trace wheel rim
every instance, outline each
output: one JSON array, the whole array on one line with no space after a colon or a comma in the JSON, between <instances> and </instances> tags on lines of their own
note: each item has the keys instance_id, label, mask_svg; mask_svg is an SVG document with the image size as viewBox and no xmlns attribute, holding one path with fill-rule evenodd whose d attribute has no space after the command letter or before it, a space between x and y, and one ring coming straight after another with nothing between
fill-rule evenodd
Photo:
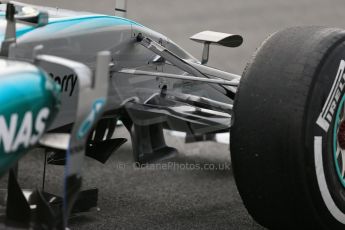
<instances>
[{"instance_id":1,"label":"wheel rim","mask_svg":"<svg viewBox=\"0 0 345 230\"><path fill-rule=\"evenodd\" d=\"M336 171L339 179L343 187L345 188L345 108L344 104L345 100L345 95L344 95L341 100L337 110L335 124L334 122L333 137L333 153Z\"/></svg>"}]
</instances>

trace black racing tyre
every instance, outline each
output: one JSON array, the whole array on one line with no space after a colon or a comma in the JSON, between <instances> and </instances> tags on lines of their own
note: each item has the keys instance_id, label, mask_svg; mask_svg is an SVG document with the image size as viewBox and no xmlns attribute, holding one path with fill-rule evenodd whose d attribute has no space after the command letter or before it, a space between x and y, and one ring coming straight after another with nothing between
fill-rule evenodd
<instances>
[{"instance_id":1,"label":"black racing tyre","mask_svg":"<svg viewBox=\"0 0 345 230\"><path fill-rule=\"evenodd\" d=\"M316 27L295 27L278 32L267 39L257 51L251 62L247 66L243 74L234 104L233 125L231 129L231 141L230 146L235 180L244 204L251 215L258 223L270 229L327 229L336 230L345 229L345 92L345 31L340 29Z\"/></svg>"}]
</instances>

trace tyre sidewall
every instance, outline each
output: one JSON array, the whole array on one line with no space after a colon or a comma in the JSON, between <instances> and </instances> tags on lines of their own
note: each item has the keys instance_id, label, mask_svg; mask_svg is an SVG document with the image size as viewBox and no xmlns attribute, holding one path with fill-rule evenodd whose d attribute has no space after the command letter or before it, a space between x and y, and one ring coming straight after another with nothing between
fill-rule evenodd
<instances>
[{"instance_id":1,"label":"tyre sidewall","mask_svg":"<svg viewBox=\"0 0 345 230\"><path fill-rule=\"evenodd\" d=\"M324 57L316 76L314 88L310 96L310 101L308 104L306 127L306 140L308 148L312 153L307 165L305 169L312 168L311 173L315 175L308 178L315 178L315 180L311 181L312 191L318 191L311 193L317 206L316 209L326 222L324 226L332 226L331 229L343 229L345 225L345 189L341 183L336 170L336 164L334 160L333 149L334 127L338 108L342 98L345 93L345 87L341 87L341 84L345 83L345 42L337 45Z\"/></svg>"}]
</instances>

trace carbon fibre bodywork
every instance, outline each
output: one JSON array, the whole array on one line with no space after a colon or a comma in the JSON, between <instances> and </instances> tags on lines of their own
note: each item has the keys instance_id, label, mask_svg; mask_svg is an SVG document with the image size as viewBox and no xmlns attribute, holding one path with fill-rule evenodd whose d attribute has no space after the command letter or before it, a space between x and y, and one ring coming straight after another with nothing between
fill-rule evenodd
<instances>
[{"instance_id":1,"label":"carbon fibre bodywork","mask_svg":"<svg viewBox=\"0 0 345 230\"><path fill-rule=\"evenodd\" d=\"M17 38L16 43L9 47L9 58L19 60L27 61L31 59L35 47L42 46L41 53L65 58L82 63L94 70L97 53L106 49L111 55L111 65L109 75L109 83L110 88L105 113L96 130L96 140L102 141L105 137L111 135L117 120L122 120L131 134L135 161L141 162L141 156L148 155L155 152L171 152L172 148L166 146L163 133L163 128L185 132L192 139L205 135L211 136L218 132L228 132L231 124L231 114L233 99L236 91L236 87L221 84L226 81L237 81L240 77L202 65L198 60L165 36L131 20L114 16L100 15L84 12L74 12L66 10L36 6L31 6L36 9L46 11L50 17L46 26L34 27L30 24L18 22L16 32ZM51 132L69 132L74 121L77 104L78 85L77 76L67 69L46 63L41 65L48 73L61 87L61 109L50 129ZM0 21L0 30L5 31L6 20L4 16ZM28 5L20 3L15 3L19 12ZM192 76L198 77L199 81L193 80ZM168 76L182 76L169 78Z\"/></svg>"},{"instance_id":2,"label":"carbon fibre bodywork","mask_svg":"<svg viewBox=\"0 0 345 230\"><path fill-rule=\"evenodd\" d=\"M101 15L84 15L73 17L51 18L48 25L40 28L33 28L23 25L19 28L17 44L10 49L10 57L21 60L27 60L31 58L33 48L38 45L44 45L43 53L68 58L83 63L92 68L95 66L95 53L104 50L111 51L113 65L110 76L110 82L112 86L110 101L107 106L107 110L115 110L120 108L131 98L136 98L133 104L139 104L138 109L147 104L149 98L156 93L160 93L163 87L172 92L197 95L230 104L232 101L221 87L213 86L203 83L198 83L179 80L164 79L141 76L130 76L116 72L123 68L131 68L169 73L184 74L186 73L168 63L154 62L157 55L138 44L136 38L139 33L149 37L158 42L183 59L198 63L197 59L193 57L166 37L139 24L123 18ZM60 114L52 128L72 123L72 116L75 106L75 97L78 86L72 89L71 73L63 69L55 69L47 67L49 74L62 85L62 108ZM190 109L185 112L182 107L177 109L176 113L181 112L191 113ZM174 114L165 110L164 116Z\"/></svg>"}]
</instances>

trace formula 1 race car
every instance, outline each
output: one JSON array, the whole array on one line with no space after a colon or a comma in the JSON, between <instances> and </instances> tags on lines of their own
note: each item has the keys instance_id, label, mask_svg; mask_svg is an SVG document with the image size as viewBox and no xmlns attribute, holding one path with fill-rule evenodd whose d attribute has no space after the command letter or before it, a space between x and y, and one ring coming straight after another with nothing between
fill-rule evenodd
<instances>
[{"instance_id":1,"label":"formula 1 race car","mask_svg":"<svg viewBox=\"0 0 345 230\"><path fill-rule=\"evenodd\" d=\"M112 139L118 119L122 122L131 134L134 160L140 168L148 163L167 158L176 153L176 149L165 144L163 129L185 132L189 140L207 140L217 133L231 132L230 146L233 169L239 192L248 211L257 222L270 229L343 229L345 225L345 100L344 92L345 70L344 50L345 42L345 30L333 28L313 27L294 27L273 34L259 48L241 76L229 73L207 66L210 44L236 48L244 42L240 35L206 31L193 35L191 39L204 45L202 60L198 60L165 36L138 23L124 18L36 6L14 2L13 18L9 10L3 14L1 26L4 32L1 50L8 53L8 59L31 61L35 47L42 46L40 52L80 62L94 70L96 65L96 53L105 50L109 51L111 56L110 70L106 82L110 89L102 117L88 137L85 155L104 163L116 149L124 143L124 139ZM82 86L76 79L80 76L67 68L42 62L42 67L61 88L61 104L59 113L40 143L50 151L49 160L51 164L69 164L66 155L65 134L71 132L75 119L76 108L82 107L76 97ZM71 178L79 178L79 170L74 170L79 158L73 158L75 164L71 165ZM76 180L76 191L80 190L80 181ZM42 15L48 15L47 21L42 20ZM7 5L2 5L4 12Z\"/></svg>"}]
</instances>

